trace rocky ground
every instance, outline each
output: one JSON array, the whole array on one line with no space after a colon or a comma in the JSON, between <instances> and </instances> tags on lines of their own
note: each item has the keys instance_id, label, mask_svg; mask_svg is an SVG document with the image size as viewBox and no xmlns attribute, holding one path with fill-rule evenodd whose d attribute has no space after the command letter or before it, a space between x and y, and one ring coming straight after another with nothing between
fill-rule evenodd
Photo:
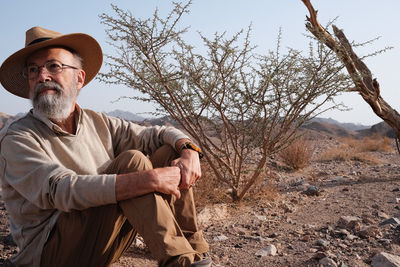
<instances>
[{"instance_id":1,"label":"rocky ground","mask_svg":"<svg viewBox=\"0 0 400 267\"><path fill-rule=\"evenodd\" d=\"M351 160L322 162L318 161L320 153L329 148L328 143L334 145L336 141L329 138L320 138L311 164L301 170L293 172L281 167L277 159L273 165L274 178L271 184L273 189L260 194L256 194L239 205L230 203L202 202L199 208L199 221L210 244L210 252L215 266L370 266L383 266L376 263L378 256L400 255L400 157L396 151L388 152L366 152L380 162L374 164ZM128 266L157 266L143 243L139 239L113 267ZM6 211L0 203L0 264L9 256L17 252L9 235Z\"/></svg>"}]
</instances>

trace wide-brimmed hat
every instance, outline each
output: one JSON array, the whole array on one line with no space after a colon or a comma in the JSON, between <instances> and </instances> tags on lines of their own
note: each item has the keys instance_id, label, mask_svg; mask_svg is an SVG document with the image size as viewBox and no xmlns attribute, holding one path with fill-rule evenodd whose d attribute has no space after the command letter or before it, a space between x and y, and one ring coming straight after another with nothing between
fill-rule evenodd
<instances>
[{"instance_id":1,"label":"wide-brimmed hat","mask_svg":"<svg viewBox=\"0 0 400 267\"><path fill-rule=\"evenodd\" d=\"M26 32L26 38L25 47L13 54L4 61L0 68L0 81L3 87L10 92L18 96L25 98L29 98L29 87L27 79L22 76L22 71L25 66L27 57L37 50L52 46L57 46L66 47L71 49L78 53L83 60L83 65L82 69L86 72L84 86L90 82L96 75L99 71L103 60L103 56L101 48L97 41L92 37L86 34L80 33L75 33L63 35L61 33L39 27L33 27Z\"/></svg>"}]
</instances>

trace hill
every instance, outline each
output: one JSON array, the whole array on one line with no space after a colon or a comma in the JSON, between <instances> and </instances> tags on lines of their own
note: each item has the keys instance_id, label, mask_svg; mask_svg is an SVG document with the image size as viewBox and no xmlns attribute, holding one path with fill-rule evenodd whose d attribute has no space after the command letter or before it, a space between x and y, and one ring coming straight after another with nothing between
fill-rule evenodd
<instances>
[{"instance_id":1,"label":"hill","mask_svg":"<svg viewBox=\"0 0 400 267\"><path fill-rule=\"evenodd\" d=\"M103 112L106 114L110 116L119 118L130 121L141 122L145 120L145 118L141 116L137 115L127 111L119 110L118 109L110 112Z\"/></svg>"},{"instance_id":2,"label":"hill","mask_svg":"<svg viewBox=\"0 0 400 267\"><path fill-rule=\"evenodd\" d=\"M394 131L386 122L382 121L383 122L374 125L367 129L357 131L359 135L363 137L366 136L376 135L385 136L391 138L395 138L396 136Z\"/></svg>"},{"instance_id":3,"label":"hill","mask_svg":"<svg viewBox=\"0 0 400 267\"><path fill-rule=\"evenodd\" d=\"M321 122L336 125L343 128L347 130L355 131L362 130L370 128L370 126L362 125L363 124L347 123L342 123L338 121L331 118L315 118L310 121L315 122Z\"/></svg>"},{"instance_id":4,"label":"hill","mask_svg":"<svg viewBox=\"0 0 400 267\"><path fill-rule=\"evenodd\" d=\"M302 128L313 130L318 132L322 132L332 136L346 137L351 136L355 136L357 132L349 130L348 130L336 124L333 124L325 122L312 121L312 122L305 124Z\"/></svg>"},{"instance_id":5,"label":"hill","mask_svg":"<svg viewBox=\"0 0 400 267\"><path fill-rule=\"evenodd\" d=\"M13 116L0 112L0 129L4 127L5 125L9 123L20 116L17 116L19 115Z\"/></svg>"}]
</instances>

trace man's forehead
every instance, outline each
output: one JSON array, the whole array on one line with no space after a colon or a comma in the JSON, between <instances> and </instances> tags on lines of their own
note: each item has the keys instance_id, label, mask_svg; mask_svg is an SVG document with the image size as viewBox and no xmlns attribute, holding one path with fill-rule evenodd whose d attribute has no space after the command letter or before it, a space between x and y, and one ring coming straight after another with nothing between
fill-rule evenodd
<instances>
[{"instance_id":1,"label":"man's forehead","mask_svg":"<svg viewBox=\"0 0 400 267\"><path fill-rule=\"evenodd\" d=\"M36 51L27 57L26 64L31 64L37 61L44 60L48 61L49 60L57 60L71 58L73 57L72 53L68 50L64 48L60 47L48 47Z\"/></svg>"}]
</instances>

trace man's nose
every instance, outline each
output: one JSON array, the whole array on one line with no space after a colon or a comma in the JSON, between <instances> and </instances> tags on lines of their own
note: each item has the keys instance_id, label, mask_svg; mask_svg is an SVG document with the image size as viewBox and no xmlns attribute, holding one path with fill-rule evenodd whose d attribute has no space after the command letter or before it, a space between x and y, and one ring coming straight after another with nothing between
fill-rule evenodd
<instances>
[{"instance_id":1,"label":"man's nose","mask_svg":"<svg viewBox=\"0 0 400 267\"><path fill-rule=\"evenodd\" d=\"M39 67L38 72L38 78L40 82L44 82L52 80L51 79L51 75L44 66L40 66L42 67Z\"/></svg>"}]
</instances>

